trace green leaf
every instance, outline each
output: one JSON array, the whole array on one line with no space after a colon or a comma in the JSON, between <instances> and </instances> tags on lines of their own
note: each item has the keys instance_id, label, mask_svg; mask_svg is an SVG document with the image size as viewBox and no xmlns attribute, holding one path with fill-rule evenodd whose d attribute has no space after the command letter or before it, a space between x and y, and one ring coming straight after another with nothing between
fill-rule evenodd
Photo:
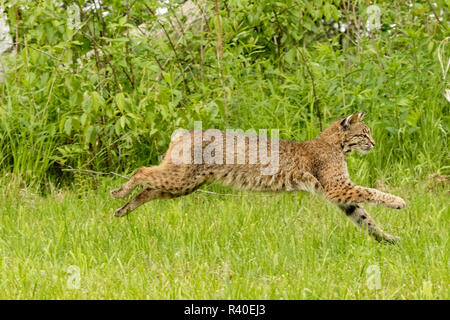
<instances>
[{"instance_id":1,"label":"green leaf","mask_svg":"<svg viewBox=\"0 0 450 320\"><path fill-rule=\"evenodd\" d=\"M88 144L90 143L93 144L95 143L97 136L97 131L95 126L90 126L87 130L85 134L85 143Z\"/></svg>"},{"instance_id":2,"label":"green leaf","mask_svg":"<svg viewBox=\"0 0 450 320\"><path fill-rule=\"evenodd\" d=\"M80 119L80 120L82 127L87 127L88 123L89 125L90 119L89 114L87 113L83 113Z\"/></svg>"},{"instance_id":3,"label":"green leaf","mask_svg":"<svg viewBox=\"0 0 450 320\"><path fill-rule=\"evenodd\" d=\"M85 111L86 112L90 112L92 108L92 99L89 93L87 92L85 92L83 96L82 107Z\"/></svg>"},{"instance_id":4,"label":"green leaf","mask_svg":"<svg viewBox=\"0 0 450 320\"><path fill-rule=\"evenodd\" d=\"M396 103L400 106L409 106L410 104L410 100L408 98L404 97L402 98Z\"/></svg>"},{"instance_id":5,"label":"green leaf","mask_svg":"<svg viewBox=\"0 0 450 320\"><path fill-rule=\"evenodd\" d=\"M125 98L123 93L121 92L116 95L115 100L117 106L120 111L123 112L125 107Z\"/></svg>"},{"instance_id":6,"label":"green leaf","mask_svg":"<svg viewBox=\"0 0 450 320\"><path fill-rule=\"evenodd\" d=\"M120 136L121 134L121 132L120 121L117 121L114 127L116 135Z\"/></svg>"},{"instance_id":7,"label":"green leaf","mask_svg":"<svg viewBox=\"0 0 450 320\"><path fill-rule=\"evenodd\" d=\"M398 130L396 128L392 127L385 127L386 130L393 134L397 134L398 132Z\"/></svg>"},{"instance_id":8,"label":"green leaf","mask_svg":"<svg viewBox=\"0 0 450 320\"><path fill-rule=\"evenodd\" d=\"M98 93L94 91L95 92L91 92L92 105L95 111L96 112L97 112L104 106L105 102L104 98Z\"/></svg>"},{"instance_id":9,"label":"green leaf","mask_svg":"<svg viewBox=\"0 0 450 320\"><path fill-rule=\"evenodd\" d=\"M72 130L72 120L71 118L67 118L64 125L64 132L68 135L70 135Z\"/></svg>"},{"instance_id":10,"label":"green leaf","mask_svg":"<svg viewBox=\"0 0 450 320\"><path fill-rule=\"evenodd\" d=\"M323 7L325 17L327 21L330 21L332 16L332 5L330 5L327 1Z\"/></svg>"},{"instance_id":11,"label":"green leaf","mask_svg":"<svg viewBox=\"0 0 450 320\"><path fill-rule=\"evenodd\" d=\"M125 16L121 17L119 20L119 24L124 25L127 21L127 17Z\"/></svg>"},{"instance_id":12,"label":"green leaf","mask_svg":"<svg viewBox=\"0 0 450 320\"><path fill-rule=\"evenodd\" d=\"M122 129L125 129L126 123L126 118L125 116L121 116L120 119L120 124Z\"/></svg>"},{"instance_id":13,"label":"green leaf","mask_svg":"<svg viewBox=\"0 0 450 320\"><path fill-rule=\"evenodd\" d=\"M296 61L296 59L297 53L296 48L291 48L285 55L285 59L287 63L292 64Z\"/></svg>"},{"instance_id":14,"label":"green leaf","mask_svg":"<svg viewBox=\"0 0 450 320\"><path fill-rule=\"evenodd\" d=\"M166 82L170 85L172 84L172 79L169 73L163 72L163 76Z\"/></svg>"}]
</instances>

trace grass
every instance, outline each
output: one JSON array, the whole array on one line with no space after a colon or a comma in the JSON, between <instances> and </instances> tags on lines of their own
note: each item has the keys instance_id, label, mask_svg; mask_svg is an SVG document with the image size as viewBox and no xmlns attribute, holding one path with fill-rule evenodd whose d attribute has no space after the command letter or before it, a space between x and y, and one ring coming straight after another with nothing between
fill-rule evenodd
<instances>
[{"instance_id":1,"label":"grass","mask_svg":"<svg viewBox=\"0 0 450 320\"><path fill-rule=\"evenodd\" d=\"M386 190L404 197L408 205L403 211L396 211L381 207L366 206L383 230L403 237L399 245L385 245L377 243L355 227L337 208L318 197L302 193L282 194L266 197L259 193L244 193L239 197L225 197L198 192L183 198L150 202L123 219L114 218L111 213L124 202L110 198L108 191L123 181L101 178L97 191L54 191L44 196L3 177L0 195L0 299L378 299L449 299L449 256L448 233L449 228L448 187L431 183L405 184ZM380 288L371 287L370 277L379 270ZM79 289L68 288L75 278L77 267L80 273ZM214 184L209 190L231 192Z\"/></svg>"}]
</instances>

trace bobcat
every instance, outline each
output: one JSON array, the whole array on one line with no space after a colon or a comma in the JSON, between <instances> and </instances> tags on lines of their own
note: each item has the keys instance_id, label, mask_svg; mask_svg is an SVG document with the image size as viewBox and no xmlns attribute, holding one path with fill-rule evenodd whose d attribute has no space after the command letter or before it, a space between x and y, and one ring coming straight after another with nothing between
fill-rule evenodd
<instances>
[{"instance_id":1,"label":"bobcat","mask_svg":"<svg viewBox=\"0 0 450 320\"><path fill-rule=\"evenodd\" d=\"M224 146L228 143L227 139L243 139L244 143L240 148L235 146L221 155L217 154L221 160L234 153L234 158L244 155L245 161L230 163L219 161L212 163L180 162L175 151L187 146L188 151L180 152L179 156L185 156L188 161L195 157L195 131L186 131L184 136L177 135L172 140L161 164L157 166L139 168L133 176L118 189L111 191L111 195L116 198L127 197L138 185L143 185L145 189L113 214L117 217L124 216L146 202L155 199L169 199L189 194L207 182L215 180L242 189L265 191L295 191L302 190L315 192L321 194L328 200L335 204L358 226L363 228L378 241L395 242L400 238L388 234L379 228L363 207L363 203L379 204L390 208L401 209L405 207L405 201L401 198L375 189L357 186L350 180L347 168L346 155L353 151L367 153L374 147L375 143L366 124L362 121L365 113L361 112L339 119L318 135L315 139L303 142L266 139L268 150L274 150L277 142L278 169L272 174L262 174L261 170L268 165L262 163L259 157L254 165L249 160L252 149L260 149L261 144L251 144L252 139L251 135L235 134L230 136L219 130ZM202 141L196 148L201 151L208 147L212 141Z\"/></svg>"}]
</instances>

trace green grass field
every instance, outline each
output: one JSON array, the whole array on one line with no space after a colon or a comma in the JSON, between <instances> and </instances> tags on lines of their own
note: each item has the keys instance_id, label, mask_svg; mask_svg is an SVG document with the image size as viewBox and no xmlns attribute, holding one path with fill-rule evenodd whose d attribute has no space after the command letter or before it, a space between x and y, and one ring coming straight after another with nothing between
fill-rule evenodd
<instances>
[{"instance_id":1,"label":"green grass field","mask_svg":"<svg viewBox=\"0 0 450 320\"><path fill-rule=\"evenodd\" d=\"M405 183L399 186L388 187L388 191L403 197L408 207L400 211L372 206L365 206L384 231L403 237L398 245L379 244L354 226L339 209L319 197L303 193L279 194L271 196L260 193L234 193L240 196L221 196L198 192L183 198L150 202L123 219L111 215L124 201L110 198L108 190L119 185L121 179L100 179L98 189L90 191L54 191L45 197L8 179L2 179L0 218L0 299L7 299L449 299L449 232L448 187L431 183ZM219 192L234 192L213 184L206 189Z\"/></svg>"},{"instance_id":2,"label":"green grass field","mask_svg":"<svg viewBox=\"0 0 450 320\"><path fill-rule=\"evenodd\" d=\"M14 0L3 6L0 20L0 174L0 299L449 299L450 150L449 145L450 34L449 1L340 1L224 1L94 1L40 1ZM404 211L366 205L366 209L385 232L402 237L397 245L379 244L353 225L341 210L317 196L301 193L272 195L235 191L216 185L204 186L205 190L234 194L227 196L198 192L182 198L148 203L125 218L114 218L112 213L126 201L111 198L108 192L124 183L123 179L64 171L69 168L130 174L139 167L157 163L166 150L175 129L194 129L194 122L201 121L203 129L278 129L280 138L299 141L311 140L337 119L367 110L366 122L377 145L369 155L348 155L349 173L355 183L398 195L408 202ZM191 2L190 11L181 7Z\"/></svg>"}]
</instances>

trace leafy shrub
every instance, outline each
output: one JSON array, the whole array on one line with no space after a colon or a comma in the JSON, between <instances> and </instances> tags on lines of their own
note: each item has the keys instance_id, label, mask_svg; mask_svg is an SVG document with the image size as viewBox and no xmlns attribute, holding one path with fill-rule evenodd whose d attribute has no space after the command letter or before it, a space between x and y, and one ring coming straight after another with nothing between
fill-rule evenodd
<instances>
[{"instance_id":1,"label":"leafy shrub","mask_svg":"<svg viewBox=\"0 0 450 320\"><path fill-rule=\"evenodd\" d=\"M380 30L367 30L367 5L366 1L221 1L195 2L199 15L191 25L179 12L182 1L170 1L166 15L156 15L156 9L162 5L155 1L105 1L100 5L86 1L33 1L17 0L5 4L15 42L12 54L3 58L7 71L0 95L0 167L24 176L29 181L51 179L70 181L72 175L60 170L69 167L108 171L131 171L141 165L155 164L169 143L172 131L180 127L191 128L194 121L201 120L204 127L279 128L281 137L300 140L312 138L331 121L355 111L366 110L380 150L369 156L364 168L373 173L398 166L419 177L426 173L448 170L448 103L442 94L446 86L436 54L438 46L448 33L446 1L436 1L435 7L430 8L427 1L399 2L382 1L377 4L382 13ZM344 33L332 26L338 22L338 27L346 26ZM363 165L357 156L351 160Z\"/></svg>"}]
</instances>

